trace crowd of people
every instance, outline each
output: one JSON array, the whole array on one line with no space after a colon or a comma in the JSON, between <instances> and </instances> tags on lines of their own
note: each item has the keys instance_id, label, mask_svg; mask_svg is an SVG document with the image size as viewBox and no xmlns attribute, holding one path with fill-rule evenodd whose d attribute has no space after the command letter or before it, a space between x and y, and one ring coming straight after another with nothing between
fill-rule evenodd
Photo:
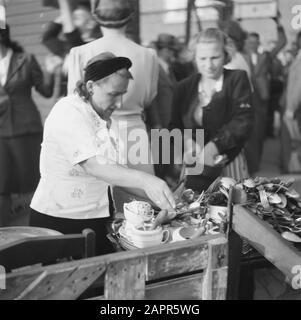
<instances>
[{"instance_id":1,"label":"crowd of people","mask_svg":"<svg viewBox=\"0 0 301 320\"><path fill-rule=\"evenodd\" d=\"M260 168L264 139L277 133L274 127L275 111L281 114L283 126L290 132L292 121L297 127L300 122L299 109L301 97L299 82L301 35L297 35L296 48L284 51L287 39L279 17L274 18L277 28L278 39L270 45L269 50L261 50L259 33L245 32L237 22L231 21L222 26L202 30L186 45L173 35L163 33L147 46L140 45L127 37L126 30L133 15L131 3L125 0L107 0L79 3L73 9L68 0L58 0L61 16L48 24L42 36L42 42L52 54L45 63L47 72L43 72L36 59L11 40L8 26L0 32L0 226L8 226L17 203L30 212L30 225L44 227L67 233L77 233L87 226L96 230L97 254L109 253L111 249L106 237L106 226L115 211L122 211L123 204L134 199L147 199L159 208L172 211L175 206L172 190L184 172L187 188L204 190L221 174L238 180L255 175ZM132 162L132 151L137 142L132 137L137 131L150 137L152 130L193 130L190 138L183 135L179 153L173 143L168 150L161 143L159 151L159 163L153 163L154 150L150 139L143 140L144 149L148 150L147 162ZM55 97L56 101L43 127L39 113L31 94L32 87L45 97ZM191 175L188 169L200 163L203 170ZM202 142L196 138L198 129L204 130ZM166 152L172 157L169 164L162 160ZM293 166L288 159L283 168L289 170Z\"/></svg>"}]
</instances>

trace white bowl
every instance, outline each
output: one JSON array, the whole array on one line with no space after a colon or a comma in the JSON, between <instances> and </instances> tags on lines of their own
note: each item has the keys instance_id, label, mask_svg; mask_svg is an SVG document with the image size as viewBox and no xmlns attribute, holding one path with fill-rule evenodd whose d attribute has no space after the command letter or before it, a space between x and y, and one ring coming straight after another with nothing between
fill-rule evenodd
<instances>
[{"instance_id":1,"label":"white bowl","mask_svg":"<svg viewBox=\"0 0 301 320\"><path fill-rule=\"evenodd\" d=\"M132 241L133 244L139 248L151 247L152 246L158 245L162 243L166 243L169 239L170 233L170 231L166 229L162 229L162 227L158 227L154 230L143 230L135 228L131 229L130 234L131 232L130 237Z\"/></svg>"}]
</instances>

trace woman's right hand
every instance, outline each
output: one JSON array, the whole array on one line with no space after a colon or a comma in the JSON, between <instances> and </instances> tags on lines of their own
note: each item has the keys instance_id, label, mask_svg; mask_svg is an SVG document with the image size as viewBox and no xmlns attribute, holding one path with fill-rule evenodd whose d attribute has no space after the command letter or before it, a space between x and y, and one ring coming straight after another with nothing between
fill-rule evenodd
<instances>
[{"instance_id":1,"label":"woman's right hand","mask_svg":"<svg viewBox=\"0 0 301 320\"><path fill-rule=\"evenodd\" d=\"M165 181L162 180L152 175L146 174L143 177L143 189L146 194L153 203L157 205L160 209L164 210L164 209L173 211L176 205L175 200L171 191Z\"/></svg>"}]
</instances>

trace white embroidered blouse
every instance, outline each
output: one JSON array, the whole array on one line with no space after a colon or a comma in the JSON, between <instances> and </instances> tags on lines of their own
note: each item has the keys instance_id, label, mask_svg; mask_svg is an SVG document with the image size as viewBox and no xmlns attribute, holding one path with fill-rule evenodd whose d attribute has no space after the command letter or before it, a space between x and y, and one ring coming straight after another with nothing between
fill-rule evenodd
<instances>
[{"instance_id":1,"label":"white embroidered blouse","mask_svg":"<svg viewBox=\"0 0 301 320\"><path fill-rule=\"evenodd\" d=\"M78 96L74 94L61 99L52 109L45 123L43 140L40 161L40 166L41 178L37 189L31 203L31 207L37 211L51 216L74 219L91 219L105 217L109 217L109 207L108 190L109 184L86 173L80 165L80 163L95 156L100 156L118 162L118 155L116 146L120 147L119 143L111 130L107 128L107 124L94 110L91 105L85 102Z\"/></svg>"}]
</instances>

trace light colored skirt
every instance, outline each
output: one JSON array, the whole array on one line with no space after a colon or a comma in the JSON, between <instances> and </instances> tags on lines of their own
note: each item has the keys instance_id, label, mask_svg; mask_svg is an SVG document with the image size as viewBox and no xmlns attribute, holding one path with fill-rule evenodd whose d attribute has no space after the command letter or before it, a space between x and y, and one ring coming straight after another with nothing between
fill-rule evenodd
<instances>
[{"instance_id":1,"label":"light colored skirt","mask_svg":"<svg viewBox=\"0 0 301 320\"><path fill-rule=\"evenodd\" d=\"M230 177L238 181L248 178L249 178L249 174L246 160L245 156L243 152L241 152L234 160L223 169L222 176L229 177Z\"/></svg>"}]
</instances>

